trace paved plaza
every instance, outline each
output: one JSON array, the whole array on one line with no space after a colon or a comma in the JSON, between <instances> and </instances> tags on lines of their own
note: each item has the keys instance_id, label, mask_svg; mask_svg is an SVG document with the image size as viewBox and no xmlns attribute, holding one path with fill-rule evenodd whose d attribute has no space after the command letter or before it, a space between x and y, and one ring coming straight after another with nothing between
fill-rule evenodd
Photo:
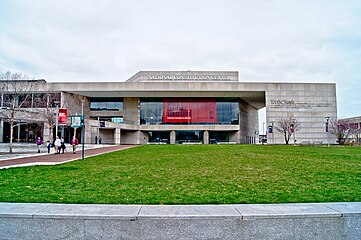
<instances>
[{"instance_id":1,"label":"paved plaza","mask_svg":"<svg viewBox=\"0 0 361 240\"><path fill-rule=\"evenodd\" d=\"M54 154L54 149L51 149L51 153L48 154L45 145L41 147L41 153L37 153L37 148L35 144L15 143L13 147L13 154L9 154L9 144L0 144L0 169L5 168L25 166L42 165L54 165L72 161L81 159L82 155L81 151L82 149L80 144L77 149L76 154L73 154L72 150L72 146L68 144L64 154ZM137 145L85 145L84 158L98 155L119 150L135 147Z\"/></svg>"}]
</instances>

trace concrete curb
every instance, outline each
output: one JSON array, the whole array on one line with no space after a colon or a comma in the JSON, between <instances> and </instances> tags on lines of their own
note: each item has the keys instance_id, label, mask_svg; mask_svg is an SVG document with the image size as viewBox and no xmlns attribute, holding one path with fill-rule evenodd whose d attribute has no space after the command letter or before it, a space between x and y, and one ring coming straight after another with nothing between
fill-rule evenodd
<instances>
[{"instance_id":1,"label":"concrete curb","mask_svg":"<svg viewBox=\"0 0 361 240\"><path fill-rule=\"evenodd\" d=\"M262 205L258 204L216 205L120 205L80 204L50 204L0 203L0 239L122 239L360 239L361 233L361 202L353 203L321 203L299 204L268 204Z\"/></svg>"}]
</instances>

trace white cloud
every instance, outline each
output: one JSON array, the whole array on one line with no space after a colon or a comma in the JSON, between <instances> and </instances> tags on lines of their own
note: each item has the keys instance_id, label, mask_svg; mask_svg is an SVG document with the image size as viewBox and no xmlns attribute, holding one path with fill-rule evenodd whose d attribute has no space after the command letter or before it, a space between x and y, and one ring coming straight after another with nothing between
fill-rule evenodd
<instances>
[{"instance_id":1,"label":"white cloud","mask_svg":"<svg viewBox=\"0 0 361 240\"><path fill-rule=\"evenodd\" d=\"M357 1L341 1L335 0L307 1L245 1L227 0L223 1L209 0L177 0L173 1L159 0L124 0L120 1L80 0L74 1L68 0L56 1L34 0L22 1L7 1L6 7L11 11L0 10L0 20L3 30L0 34L0 70L19 70L50 81L96 81L100 80L123 81L140 70L238 70L241 81L334 82L338 83L339 111L344 116L361 114L359 107L349 102L346 109L346 98L358 99L360 70L359 70L361 42L361 3Z\"/></svg>"}]
</instances>

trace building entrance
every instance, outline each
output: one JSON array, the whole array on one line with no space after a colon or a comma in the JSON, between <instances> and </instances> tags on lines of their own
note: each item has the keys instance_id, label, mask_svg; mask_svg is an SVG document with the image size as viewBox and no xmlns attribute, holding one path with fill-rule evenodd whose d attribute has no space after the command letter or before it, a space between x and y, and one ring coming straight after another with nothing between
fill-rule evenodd
<instances>
[{"instance_id":1,"label":"building entrance","mask_svg":"<svg viewBox=\"0 0 361 240\"><path fill-rule=\"evenodd\" d=\"M209 138L210 144L215 144L229 142L229 137L230 133L229 132L219 131L210 131L209 134Z\"/></svg>"},{"instance_id":2,"label":"building entrance","mask_svg":"<svg viewBox=\"0 0 361 240\"><path fill-rule=\"evenodd\" d=\"M170 142L170 132L166 131L150 131L152 132L148 132L148 142L151 143L160 143L169 144Z\"/></svg>"},{"instance_id":3,"label":"building entrance","mask_svg":"<svg viewBox=\"0 0 361 240\"><path fill-rule=\"evenodd\" d=\"M203 143L203 131L176 131L176 143L179 144L184 144L199 143Z\"/></svg>"}]
</instances>

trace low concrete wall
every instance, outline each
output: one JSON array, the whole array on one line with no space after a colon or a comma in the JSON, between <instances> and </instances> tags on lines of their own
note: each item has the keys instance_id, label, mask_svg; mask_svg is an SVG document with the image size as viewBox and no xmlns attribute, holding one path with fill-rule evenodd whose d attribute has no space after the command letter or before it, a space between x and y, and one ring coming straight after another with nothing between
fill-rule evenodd
<instances>
[{"instance_id":1,"label":"low concrete wall","mask_svg":"<svg viewBox=\"0 0 361 240\"><path fill-rule=\"evenodd\" d=\"M0 203L0 239L138 239L258 239L361 239L361 203L284 204L258 205L126 205L86 205L42 204Z\"/></svg>"}]
</instances>

